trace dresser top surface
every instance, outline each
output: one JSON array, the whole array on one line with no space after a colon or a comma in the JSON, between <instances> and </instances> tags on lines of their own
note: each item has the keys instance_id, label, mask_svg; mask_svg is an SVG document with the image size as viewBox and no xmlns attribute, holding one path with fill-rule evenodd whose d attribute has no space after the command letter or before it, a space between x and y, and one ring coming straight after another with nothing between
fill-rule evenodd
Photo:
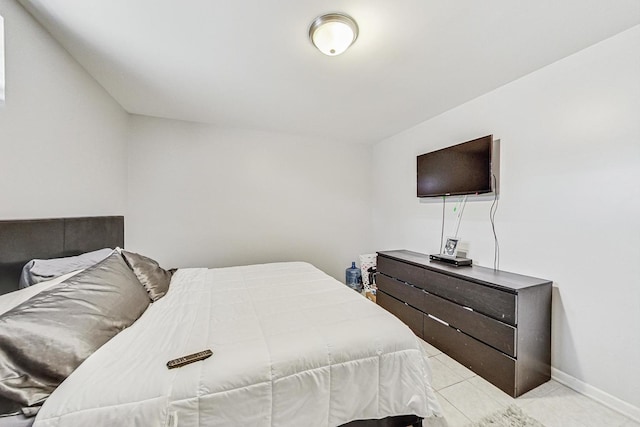
<instances>
[{"instance_id":1,"label":"dresser top surface","mask_svg":"<svg viewBox=\"0 0 640 427\"><path fill-rule=\"evenodd\" d=\"M428 255L416 252L405 250L394 250L390 251L379 251L378 255L412 264L429 270L446 274L456 277L486 284L493 287L499 287L512 290L518 290L541 285L552 284L550 280L533 277L474 265L472 266L458 267L436 262L430 260Z\"/></svg>"}]
</instances>

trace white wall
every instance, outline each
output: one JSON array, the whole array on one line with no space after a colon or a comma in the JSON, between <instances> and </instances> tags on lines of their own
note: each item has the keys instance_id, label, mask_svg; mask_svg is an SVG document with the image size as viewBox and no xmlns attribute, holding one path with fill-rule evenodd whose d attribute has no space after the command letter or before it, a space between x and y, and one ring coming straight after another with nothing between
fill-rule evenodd
<instances>
[{"instance_id":1,"label":"white wall","mask_svg":"<svg viewBox=\"0 0 640 427\"><path fill-rule=\"evenodd\" d=\"M310 262L337 278L344 280L344 270L357 255L370 250L370 187L368 167L371 163L371 147L364 145L343 145L304 137L268 132L226 129L192 123L134 116L131 120L131 138L129 144L129 183L126 242L128 248L148 254L168 266L222 266L288 260L301 260Z\"/></svg>"},{"instance_id":2,"label":"white wall","mask_svg":"<svg viewBox=\"0 0 640 427\"><path fill-rule=\"evenodd\" d=\"M5 91L4 85L5 80L4 73L5 75L4 58L4 18L0 14L0 106L4 105Z\"/></svg>"},{"instance_id":3,"label":"white wall","mask_svg":"<svg viewBox=\"0 0 640 427\"><path fill-rule=\"evenodd\" d=\"M569 57L382 142L374 148L374 244L381 249L405 248L428 253L439 252L441 202L420 203L416 197L415 158L418 154L491 133L501 140L502 178L497 224L501 252L500 267L505 270L554 280L552 366L572 377L640 408L640 261L640 34L640 26L630 30ZM467 243L475 263L493 267L493 239L488 218L491 201L468 203L459 234ZM447 209L447 230L452 230L454 213Z\"/></svg>"},{"instance_id":4,"label":"white wall","mask_svg":"<svg viewBox=\"0 0 640 427\"><path fill-rule=\"evenodd\" d=\"M127 114L31 17L16 1L1 1L0 13L4 18L5 33L6 103L0 109L0 219L120 214L124 214L126 199L126 146Z\"/></svg>"},{"instance_id":5,"label":"white wall","mask_svg":"<svg viewBox=\"0 0 640 427\"><path fill-rule=\"evenodd\" d=\"M429 253L439 252L441 202L421 203L416 197L415 161L418 154L492 133L501 140L502 170L501 194L496 218L501 252L500 269L554 280L552 365L567 375L640 408L640 277L637 272L640 254L640 26L629 30L432 119L376 145L373 154L374 243L378 249L404 248ZM476 264L493 267L493 239L489 219L490 201L475 201L467 205L460 231ZM453 230L453 202L447 210L447 230Z\"/></svg>"}]
</instances>

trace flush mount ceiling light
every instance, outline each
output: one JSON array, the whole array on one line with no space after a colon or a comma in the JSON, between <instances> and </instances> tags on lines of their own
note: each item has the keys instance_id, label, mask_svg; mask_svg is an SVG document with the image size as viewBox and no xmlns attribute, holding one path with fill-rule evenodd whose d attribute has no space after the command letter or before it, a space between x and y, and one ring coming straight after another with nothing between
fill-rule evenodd
<instances>
[{"instance_id":1,"label":"flush mount ceiling light","mask_svg":"<svg viewBox=\"0 0 640 427\"><path fill-rule=\"evenodd\" d=\"M341 54L349 48L358 37L358 27L354 19L345 14L337 13L331 13L317 17L311 24L309 31L309 36L312 43L324 54L330 56L335 56Z\"/></svg>"}]
</instances>

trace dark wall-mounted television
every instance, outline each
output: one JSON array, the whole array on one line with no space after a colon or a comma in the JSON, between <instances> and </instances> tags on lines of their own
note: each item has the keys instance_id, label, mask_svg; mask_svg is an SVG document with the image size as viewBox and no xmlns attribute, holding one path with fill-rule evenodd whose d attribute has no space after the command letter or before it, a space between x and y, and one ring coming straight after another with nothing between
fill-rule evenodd
<instances>
[{"instance_id":1,"label":"dark wall-mounted television","mask_svg":"<svg viewBox=\"0 0 640 427\"><path fill-rule=\"evenodd\" d=\"M432 197L454 195L469 195L489 193L494 190L492 183L493 139L493 134L483 137L417 156L417 197Z\"/></svg>"}]
</instances>

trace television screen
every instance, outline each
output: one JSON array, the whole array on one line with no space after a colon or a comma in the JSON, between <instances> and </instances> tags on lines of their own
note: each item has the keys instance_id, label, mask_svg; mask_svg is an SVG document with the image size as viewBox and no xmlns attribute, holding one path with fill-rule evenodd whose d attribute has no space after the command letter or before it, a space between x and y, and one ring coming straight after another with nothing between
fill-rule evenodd
<instances>
[{"instance_id":1,"label":"television screen","mask_svg":"<svg viewBox=\"0 0 640 427\"><path fill-rule=\"evenodd\" d=\"M464 195L488 193L492 191L492 164L493 134L484 137L421 155L417 157L417 197L432 197L450 195Z\"/></svg>"}]
</instances>

